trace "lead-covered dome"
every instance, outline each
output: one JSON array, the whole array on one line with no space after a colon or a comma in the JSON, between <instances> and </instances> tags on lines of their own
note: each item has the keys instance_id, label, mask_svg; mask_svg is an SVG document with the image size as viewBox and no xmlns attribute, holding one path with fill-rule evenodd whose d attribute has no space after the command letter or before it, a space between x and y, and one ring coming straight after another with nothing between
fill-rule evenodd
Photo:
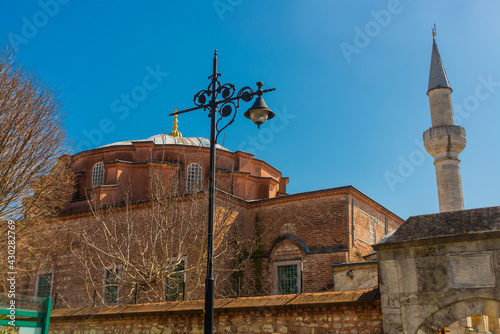
<instances>
[{"instance_id":1,"label":"lead-covered dome","mask_svg":"<svg viewBox=\"0 0 500 334\"><path fill-rule=\"evenodd\" d=\"M164 134L159 134L150 137L146 139L125 141L116 142L99 147L100 148L120 146L131 146L135 143L148 142L152 142L156 145L174 145L195 146L209 148L210 146L210 140L202 137L180 137L172 136ZM217 149L228 151L230 152L230 150L218 144L216 145Z\"/></svg>"}]
</instances>

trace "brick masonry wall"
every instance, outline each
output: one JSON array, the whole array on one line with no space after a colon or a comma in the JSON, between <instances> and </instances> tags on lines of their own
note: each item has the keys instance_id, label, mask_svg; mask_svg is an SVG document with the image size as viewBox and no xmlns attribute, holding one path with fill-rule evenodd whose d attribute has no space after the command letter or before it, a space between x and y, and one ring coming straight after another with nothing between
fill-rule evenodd
<instances>
[{"instance_id":1,"label":"brick masonry wall","mask_svg":"<svg viewBox=\"0 0 500 334\"><path fill-rule=\"evenodd\" d=\"M269 252L277 240L281 236L290 236L298 238L302 241L312 250L326 246L341 249L347 247L346 228L346 215L345 196L339 195L320 198L311 198L294 201L279 202L269 206L264 206L253 210L256 216L256 223L262 235L262 242L265 249Z\"/></svg>"},{"instance_id":2,"label":"brick masonry wall","mask_svg":"<svg viewBox=\"0 0 500 334\"><path fill-rule=\"evenodd\" d=\"M372 250L371 246L358 240L352 241L352 226L354 218L355 237L369 241L369 223L374 217L382 224L388 216L390 229L394 228L402 222L393 215L354 190L347 188L336 191L316 193L275 199L261 202L248 202L236 201L232 204L234 224L228 232L235 232L244 237L240 246L244 246L248 251L242 258L243 264L242 271L233 277L231 271L223 270L217 272L216 296L222 297L266 295L275 294L274 279L274 261L300 260L302 268L302 292L315 292L331 290L333 281L331 265L337 263L364 261L363 256L369 254ZM56 307L79 307L92 305L93 289L97 290L97 300L102 295L104 278L104 264L89 273L95 281L94 287L87 291L86 285L89 281L74 253L80 247L72 243L79 238L66 236L66 230L77 229L90 223L92 216L76 215L70 219L54 224L58 230L58 240L66 242L66 247L58 250L56 256L47 262L47 270L54 270L55 283L52 295L58 294ZM192 246L186 255L189 271L200 263L201 274L194 275L191 270L187 274L186 299L198 299L203 295L204 262L196 260L202 246ZM23 279L23 294L31 295L35 294L36 272L32 272ZM121 303L134 303L133 285L121 290ZM235 263L226 255L217 257L217 268L227 268ZM377 241L386 233L383 226L375 223ZM141 234L142 225L138 223L136 233ZM138 303L149 301L139 295ZM244 262L244 256L252 256L249 261ZM204 226L204 218L199 226ZM292 242L291 238L299 241Z\"/></svg>"},{"instance_id":3,"label":"brick masonry wall","mask_svg":"<svg viewBox=\"0 0 500 334\"><path fill-rule=\"evenodd\" d=\"M340 253L322 254L312 254L305 257L303 267L303 277L302 279L303 283L302 292L307 292L324 291L333 289L333 278L332 269L328 264L343 262L347 262L346 252L338 252Z\"/></svg>"},{"instance_id":4,"label":"brick masonry wall","mask_svg":"<svg viewBox=\"0 0 500 334\"><path fill-rule=\"evenodd\" d=\"M380 230L377 229L377 225L372 217L356 207L353 207L354 231L353 229L354 240L352 240L352 248L351 259L354 261L363 261L363 256L368 255L372 250L370 236L370 223L374 222L373 223L375 230L375 238L380 237Z\"/></svg>"},{"instance_id":5,"label":"brick masonry wall","mask_svg":"<svg viewBox=\"0 0 500 334\"><path fill-rule=\"evenodd\" d=\"M30 257L24 253L19 255L24 259L32 259L23 267L28 268L35 268L30 271L22 270L19 276L19 293L25 295L36 295L37 274L44 272L53 272L53 284L51 296L54 297L55 308L92 306L95 292L95 306L102 306L102 300L104 280L104 267L111 264L111 260L103 257L103 264L93 256L92 260L94 265L88 264L84 265L77 255L81 253L84 247L80 237L82 228L91 226L96 224L94 216L83 215L69 220L62 220L51 223L54 228L50 236L50 243L45 239L37 240L37 257ZM205 252L206 246L203 240L198 240L199 248L190 243L183 247L188 267L186 274L186 299L197 299L203 297L206 259L200 256L200 249ZM217 276L216 296L221 298L236 295L230 271L221 271ZM150 208L137 208L128 216L138 222L135 226L133 234L135 238L150 235L145 229L147 225L140 222L150 219ZM232 265L233 256L231 247L233 244L219 246L215 244L215 250L224 251L224 257L216 258L214 267L219 268ZM135 286L127 282L120 286L119 295L119 304L135 303ZM247 238L244 230L232 231L237 228L233 223L238 217L242 208L236 204L230 208L233 214L227 218L230 227L225 234L238 233L244 236L244 242ZM146 292L142 290L137 294L138 303L162 301L154 295L150 289ZM130 247L131 257L141 259L138 243L132 243ZM93 239L97 244L104 245L105 241L97 232ZM123 212L117 212L113 219L120 222L125 221ZM205 218L200 226L200 234L205 235ZM177 256L176 250L182 247L172 249L168 258ZM221 205L216 207L216 218L218 212L227 209ZM151 289L160 289L161 282ZM245 220L238 219L239 226ZM225 259L229 259L228 263L221 263ZM47 226L39 226L43 230Z\"/></svg>"},{"instance_id":6,"label":"brick masonry wall","mask_svg":"<svg viewBox=\"0 0 500 334\"><path fill-rule=\"evenodd\" d=\"M379 242L382 237L386 235L385 224L387 219L389 232L397 229L403 222L392 214L388 214L379 209L374 204L356 196L349 196L349 213L350 235L349 241L350 247L350 262L363 262L366 255L370 254L373 250L370 238L370 224L372 221L375 231L375 243ZM354 229L352 228L354 223Z\"/></svg>"},{"instance_id":7,"label":"brick masonry wall","mask_svg":"<svg viewBox=\"0 0 500 334\"><path fill-rule=\"evenodd\" d=\"M249 299L217 300L223 303L222 307L216 308L214 322L214 333L273 333L286 334L290 333L311 334L369 334L382 333L381 309L379 301L355 302L348 302L298 303L290 305L296 299L295 295L288 297L283 296L273 300L268 297L256 297ZM49 334L86 334L129 333L140 334L203 333L203 324L202 301L196 301L182 307L181 303L169 310L160 312L160 304L136 305L134 309L126 309L100 308L77 310L53 310ZM240 306L249 302L258 306ZM316 298L313 294L308 294L307 299ZM235 307L230 307L229 303L240 303ZM162 303L167 309L172 303Z\"/></svg>"},{"instance_id":8,"label":"brick masonry wall","mask_svg":"<svg viewBox=\"0 0 500 334\"><path fill-rule=\"evenodd\" d=\"M247 224L253 224L258 242L257 258L252 260L246 267L243 280L247 282L256 282L258 286L254 289L247 287L249 291L254 291L254 294L273 294L275 289L273 279L274 275L273 268L274 262L296 260L302 260L303 278L303 292L326 291L332 283L332 274L330 264L347 261L345 250L348 242L346 235L346 213L345 196L339 195L320 198L309 198L298 201L285 201L248 210ZM308 253L301 244L285 238L294 238L299 240L307 247ZM248 295L246 291L242 291L243 295Z\"/></svg>"},{"instance_id":9,"label":"brick masonry wall","mask_svg":"<svg viewBox=\"0 0 500 334\"><path fill-rule=\"evenodd\" d=\"M397 228L402 222L398 217L357 193L347 190L342 193L325 196L312 196L291 201L285 201L280 199L258 205L253 205L245 213L246 224L254 227L254 232L258 240L257 258L251 260L245 268L242 279L246 288L241 290L242 295L253 295L271 294L275 293L274 280L274 263L278 261L302 260L302 292L310 292L331 290L333 281L330 264L350 262L365 261L363 257L373 251L370 242L370 222L374 222L377 243L385 234L385 222L387 218L390 230ZM352 242L352 228L353 220L355 227L354 234L356 238ZM251 281L258 287L250 288ZM354 207L351 205L354 198ZM292 238L299 241L291 241Z\"/></svg>"}]
</instances>

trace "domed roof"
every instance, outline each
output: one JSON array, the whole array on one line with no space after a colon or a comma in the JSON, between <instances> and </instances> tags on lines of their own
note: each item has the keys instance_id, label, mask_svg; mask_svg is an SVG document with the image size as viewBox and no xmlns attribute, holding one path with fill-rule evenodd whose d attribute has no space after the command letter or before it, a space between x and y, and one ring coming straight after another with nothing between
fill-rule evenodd
<instances>
[{"instance_id":1,"label":"domed roof","mask_svg":"<svg viewBox=\"0 0 500 334\"><path fill-rule=\"evenodd\" d=\"M178 137L162 134L157 135L153 136L146 139L126 141L123 141L109 144L99 147L100 148L110 147L117 146L131 146L135 143L146 142L152 142L156 145L173 145L196 146L201 147L210 148L210 140L205 138L199 137ZM216 145L217 149L221 150L230 151L230 150L218 144Z\"/></svg>"}]
</instances>

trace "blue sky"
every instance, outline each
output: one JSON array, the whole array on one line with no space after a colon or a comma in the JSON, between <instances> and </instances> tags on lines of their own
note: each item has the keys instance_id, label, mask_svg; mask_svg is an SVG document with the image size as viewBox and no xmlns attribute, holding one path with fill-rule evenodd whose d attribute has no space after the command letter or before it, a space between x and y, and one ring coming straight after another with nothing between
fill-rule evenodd
<instances>
[{"instance_id":1,"label":"blue sky","mask_svg":"<svg viewBox=\"0 0 500 334\"><path fill-rule=\"evenodd\" d=\"M199 1L91 1L57 0L25 1L1 0L0 34L6 42L18 46L20 59L59 89L65 108L67 129L75 150L87 149L122 140L143 139L159 133L171 131L173 108L191 108L194 94L208 85L214 49L218 50L220 80L241 87L263 81L266 88L276 87L276 91L265 95L266 104L279 115L259 129L242 115L251 103L241 106L236 122L225 132L224 146L232 150L245 150L268 162L290 177L289 194L348 185L352 185L402 217L439 212L433 160L422 148L422 134L431 124L426 94L432 42L431 25L437 24L437 42L453 91L452 98L458 123L466 129L468 142L462 155L461 172L466 209L500 205L500 130L500 23L498 19L500 3L495 1L426 1L422 0L360 1L267 1L233 0ZM194 136L209 137L209 121L203 110L179 117L179 129L185 137Z\"/></svg>"}]
</instances>

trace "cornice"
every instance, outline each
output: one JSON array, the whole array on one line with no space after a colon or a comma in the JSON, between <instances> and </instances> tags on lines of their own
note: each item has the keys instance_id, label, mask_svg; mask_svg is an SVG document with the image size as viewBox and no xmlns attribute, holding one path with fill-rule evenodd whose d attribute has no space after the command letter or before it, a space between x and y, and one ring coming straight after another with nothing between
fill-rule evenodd
<instances>
[{"instance_id":1,"label":"cornice","mask_svg":"<svg viewBox=\"0 0 500 334\"><path fill-rule=\"evenodd\" d=\"M373 245L373 249L377 252L388 250L399 250L403 248L407 250L410 247L427 247L437 245L442 245L452 243L456 243L469 242L476 243L480 241L492 239L500 239L500 231L484 231L486 232L469 233L465 233L461 235L438 236L434 236L415 240L411 240L394 242L389 242L378 244Z\"/></svg>"},{"instance_id":2,"label":"cornice","mask_svg":"<svg viewBox=\"0 0 500 334\"><path fill-rule=\"evenodd\" d=\"M319 198L323 198L332 196L347 195L358 199L377 209L381 209L389 216L391 216L397 220L403 221L404 220L363 193L351 185L340 187L320 190L302 193L280 196L266 199L256 200L246 200L218 189L217 188L216 194L217 198L225 200L230 199L233 203L237 203L242 206L248 209L271 206L296 201ZM92 211L89 210L78 212L65 214L59 217L61 219L69 219L86 216ZM137 209L149 205L150 201L135 202L130 204L133 209ZM186 200L194 194L185 194L179 196ZM125 207L125 203L120 203L117 207Z\"/></svg>"},{"instance_id":3,"label":"cornice","mask_svg":"<svg viewBox=\"0 0 500 334\"><path fill-rule=\"evenodd\" d=\"M236 204L243 207L246 207L248 203L244 200L228 193L216 189L216 199L225 201L229 200L231 204ZM89 209L70 213L65 213L53 219L56 220L69 220L77 218L80 218L92 215L92 211ZM139 201L128 204L129 205L128 209L136 210L144 208L150 206L153 200L145 200L143 201ZM184 202L189 201L190 197L201 194L206 191L202 191L197 193L191 194L184 194L176 196ZM127 203L121 202L123 203L117 203L113 208L113 209L121 211L125 210L127 207ZM106 210L105 208L100 210Z\"/></svg>"},{"instance_id":4,"label":"cornice","mask_svg":"<svg viewBox=\"0 0 500 334\"><path fill-rule=\"evenodd\" d=\"M134 151L134 147L132 146L120 146L116 145L118 146L103 147L79 152L71 156L72 161L74 161L81 158L88 157L99 154L112 152L113 151Z\"/></svg>"},{"instance_id":5,"label":"cornice","mask_svg":"<svg viewBox=\"0 0 500 334\"><path fill-rule=\"evenodd\" d=\"M137 147L144 148L150 147L155 150L174 149L178 151L188 151L197 152L201 151L205 153L209 154L210 148L199 146L195 146L172 144L158 145L152 142L133 142L133 140L131 145L120 145L101 147L88 150L77 153L71 156L72 161L82 158L108 153L112 153L118 151L135 151ZM254 157L254 155L243 151L237 151L235 152L217 149L217 155L220 155L232 158L246 157L254 163L258 165L267 167L277 172L280 178L283 178L282 172L265 161Z\"/></svg>"},{"instance_id":6,"label":"cornice","mask_svg":"<svg viewBox=\"0 0 500 334\"><path fill-rule=\"evenodd\" d=\"M252 175L250 173L246 172L234 171L230 172L217 170L217 173L230 175L231 174L239 178L243 178L248 180L252 180L256 182L260 182L261 183L267 181L271 181L277 184L281 183L277 180L271 177L264 177Z\"/></svg>"},{"instance_id":7,"label":"cornice","mask_svg":"<svg viewBox=\"0 0 500 334\"><path fill-rule=\"evenodd\" d=\"M168 167L172 169L176 169L180 167L180 164L178 164L168 161L159 161L155 160L151 161L132 161L114 160L116 161L104 162L105 166L123 165L132 168L147 167L148 165L157 166L164 166Z\"/></svg>"},{"instance_id":8,"label":"cornice","mask_svg":"<svg viewBox=\"0 0 500 334\"><path fill-rule=\"evenodd\" d=\"M304 200L316 198L321 198L338 195L345 195L350 186L343 187L333 188L315 191L293 194L276 197L258 200L248 201L251 207L260 207L290 202L300 200Z\"/></svg>"},{"instance_id":9,"label":"cornice","mask_svg":"<svg viewBox=\"0 0 500 334\"><path fill-rule=\"evenodd\" d=\"M377 209L381 209L389 216L391 216L397 220L404 221L403 219L394 213L351 185L340 187L319 190L288 195L252 201L248 201L251 207L261 207L284 203L299 200L304 200L318 198L323 198L331 196L346 195L357 198Z\"/></svg>"},{"instance_id":10,"label":"cornice","mask_svg":"<svg viewBox=\"0 0 500 334\"><path fill-rule=\"evenodd\" d=\"M356 197L358 199L367 199L368 201L369 202L364 201L364 203L366 203L376 209L380 209L384 211L388 216L392 216L393 219L398 220L404 222L405 220L373 199L365 194L354 187L352 187L353 190L348 194L352 196L352 197Z\"/></svg>"}]
</instances>

